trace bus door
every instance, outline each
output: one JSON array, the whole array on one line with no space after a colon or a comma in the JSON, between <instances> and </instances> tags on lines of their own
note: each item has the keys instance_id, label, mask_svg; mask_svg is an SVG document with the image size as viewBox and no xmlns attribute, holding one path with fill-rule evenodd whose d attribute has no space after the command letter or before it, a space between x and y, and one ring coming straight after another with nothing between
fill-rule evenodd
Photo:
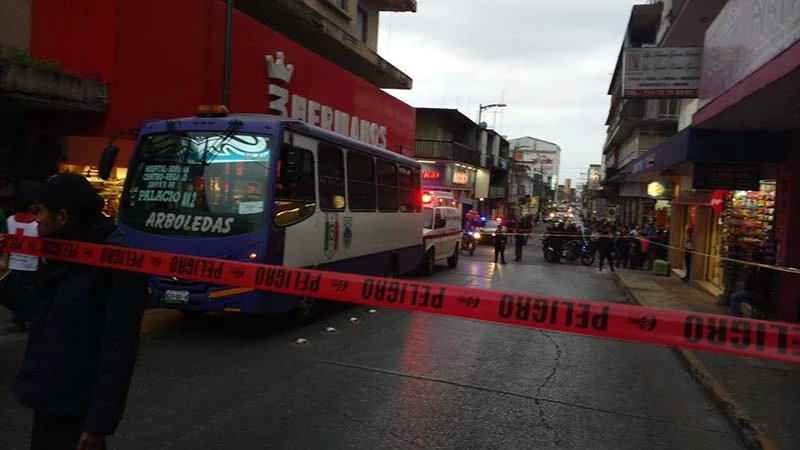
<instances>
[{"instance_id":1,"label":"bus door","mask_svg":"<svg viewBox=\"0 0 800 450\"><path fill-rule=\"evenodd\" d=\"M275 187L275 205L273 215L273 224L278 230L283 232L283 264L292 267L304 267L318 265L322 253L318 247L318 240L311 237L320 235L323 226L317 200L316 165L317 140L289 131L284 131L280 159L278 163Z\"/></svg>"}]
</instances>

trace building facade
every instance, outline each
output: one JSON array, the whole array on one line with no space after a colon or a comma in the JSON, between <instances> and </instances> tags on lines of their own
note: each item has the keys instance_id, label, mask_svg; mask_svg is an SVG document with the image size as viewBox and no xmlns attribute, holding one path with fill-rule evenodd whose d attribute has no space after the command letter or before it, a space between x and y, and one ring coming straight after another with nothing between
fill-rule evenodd
<instances>
[{"instance_id":1,"label":"building facade","mask_svg":"<svg viewBox=\"0 0 800 450\"><path fill-rule=\"evenodd\" d=\"M691 279L695 286L717 296L723 302L747 280L756 280L751 286L757 298L757 307L773 317L788 321L800 321L800 277L783 268L800 266L800 211L796 206L800 200L798 145L800 141L800 124L793 118L800 96L800 3L775 0L753 2L745 0L711 1L658 2L647 6L661 11L654 44L662 49L697 48L702 56L695 95L677 95L677 133L659 143L654 143L623 166L617 148L606 148L604 162L608 176L605 187L635 182L644 184L643 194L655 201L657 214L670 235L669 259L672 266ZM690 257L688 267L683 247L690 240L697 252Z\"/></svg>"},{"instance_id":2,"label":"building facade","mask_svg":"<svg viewBox=\"0 0 800 450\"><path fill-rule=\"evenodd\" d=\"M511 145L514 150L514 159L516 163L520 163L530 167L533 172L541 174L544 180L548 184L551 189L555 189L559 183L559 175L561 156L561 149L559 145L548 141L532 137L527 136L510 140Z\"/></svg>"},{"instance_id":3,"label":"building facade","mask_svg":"<svg viewBox=\"0 0 800 450\"><path fill-rule=\"evenodd\" d=\"M63 136L76 131L96 120L97 116L106 112L108 108L108 94L106 85L90 76L77 75L66 70L58 60L46 58L30 50L34 41L32 34L33 16L32 2L28 0L8 0L0 3L0 114L4 118L0 123L0 132L5 137L0 144L0 206L6 206L15 194L15 186L24 179L41 179L55 172L64 152Z\"/></svg>"},{"instance_id":4,"label":"building facade","mask_svg":"<svg viewBox=\"0 0 800 450\"><path fill-rule=\"evenodd\" d=\"M29 3L29 53L32 60L51 62L77 87L70 92L93 96L94 110L49 121L61 128L52 132L51 145L24 150L31 160L46 161L47 168L32 174L31 178L41 178L59 169L84 173L101 188L120 189L126 172L121 166L107 184L92 176L103 148L113 139L122 152L121 163L132 155L137 127L147 120L194 115L199 105L222 103L226 53L226 1L220 0L111 0L99 3L91 0L11 3ZM417 2L409 0L292 1L278 0L271 2L239 0L232 11L229 110L239 113L270 113L301 120L407 155L414 155L414 109L383 91L382 88L411 88L411 79L377 54L378 15L382 11L415 11ZM86 108L87 99L77 99L78 106ZM103 89L98 95L91 90L94 84ZM147 24L147 33L142 33L142 24Z\"/></svg>"},{"instance_id":5,"label":"building facade","mask_svg":"<svg viewBox=\"0 0 800 450\"><path fill-rule=\"evenodd\" d=\"M494 170L499 164L502 137L494 131L480 128L476 123L456 109L436 108L416 108L416 158L423 166L423 189L448 191L453 193L457 201L461 203L465 213L472 209L484 214L491 214L492 200L502 200L496 189L500 172Z\"/></svg>"},{"instance_id":6,"label":"building facade","mask_svg":"<svg viewBox=\"0 0 800 450\"><path fill-rule=\"evenodd\" d=\"M510 144L513 152L513 166L512 175L509 186L510 196L518 206L520 214L527 214L540 215L550 202L557 200L559 196L558 185L558 176L560 168L561 148L557 144L537 138L527 136L510 140Z\"/></svg>"},{"instance_id":7,"label":"building facade","mask_svg":"<svg viewBox=\"0 0 800 450\"><path fill-rule=\"evenodd\" d=\"M606 122L607 137L603 147L603 166L605 170L605 187L604 192L607 202L616 211L614 221L639 228L655 218L655 201L646 194L646 183L626 176L633 162L652 147L664 141L677 132L679 100L670 98L627 98L623 90L624 56L627 50L656 46L666 5L657 1L650 4L633 6L625 32L622 46L614 70L608 93L611 97L609 112Z\"/></svg>"}]
</instances>

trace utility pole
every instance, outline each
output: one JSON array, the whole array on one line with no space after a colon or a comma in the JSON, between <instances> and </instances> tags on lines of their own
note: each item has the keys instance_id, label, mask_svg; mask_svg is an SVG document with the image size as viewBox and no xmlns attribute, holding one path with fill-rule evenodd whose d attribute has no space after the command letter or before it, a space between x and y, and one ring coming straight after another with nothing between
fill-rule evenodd
<instances>
[{"instance_id":1,"label":"utility pole","mask_svg":"<svg viewBox=\"0 0 800 450\"><path fill-rule=\"evenodd\" d=\"M492 104L484 105L480 104L479 107L478 120L478 124L480 127L483 111L484 111L488 109L497 107L498 108L502 108L507 107L507 104L501 103L495 103L497 104Z\"/></svg>"},{"instance_id":2,"label":"utility pole","mask_svg":"<svg viewBox=\"0 0 800 450\"><path fill-rule=\"evenodd\" d=\"M222 95L221 102L224 105L230 107L230 94L232 55L232 20L233 0L227 0L226 10L225 41L225 49L224 58Z\"/></svg>"}]
</instances>

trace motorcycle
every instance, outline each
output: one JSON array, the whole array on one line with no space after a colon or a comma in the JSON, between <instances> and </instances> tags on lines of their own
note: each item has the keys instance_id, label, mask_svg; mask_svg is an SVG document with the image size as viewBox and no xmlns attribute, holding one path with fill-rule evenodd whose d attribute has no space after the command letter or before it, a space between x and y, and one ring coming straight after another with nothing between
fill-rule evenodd
<instances>
[{"instance_id":1,"label":"motorcycle","mask_svg":"<svg viewBox=\"0 0 800 450\"><path fill-rule=\"evenodd\" d=\"M563 245L561 252L557 251L550 237L543 237L542 244L545 261L552 263L558 263L562 258L568 262L573 263L579 260L585 266L591 266L595 260L595 250L590 242L583 240L572 240Z\"/></svg>"},{"instance_id":2,"label":"motorcycle","mask_svg":"<svg viewBox=\"0 0 800 450\"><path fill-rule=\"evenodd\" d=\"M480 235L480 233L478 232L464 231L462 238L461 250L471 256L473 256L476 248L477 242L476 242Z\"/></svg>"},{"instance_id":3,"label":"motorcycle","mask_svg":"<svg viewBox=\"0 0 800 450\"><path fill-rule=\"evenodd\" d=\"M595 258L595 251L594 247L591 242L587 240L583 240L580 244L578 251L579 258L581 263L585 266L590 266L594 264Z\"/></svg>"},{"instance_id":4,"label":"motorcycle","mask_svg":"<svg viewBox=\"0 0 800 450\"><path fill-rule=\"evenodd\" d=\"M558 263L563 255L563 248L561 252L556 250L552 235L550 236L544 235L541 240L544 259L548 262L553 263Z\"/></svg>"}]
</instances>

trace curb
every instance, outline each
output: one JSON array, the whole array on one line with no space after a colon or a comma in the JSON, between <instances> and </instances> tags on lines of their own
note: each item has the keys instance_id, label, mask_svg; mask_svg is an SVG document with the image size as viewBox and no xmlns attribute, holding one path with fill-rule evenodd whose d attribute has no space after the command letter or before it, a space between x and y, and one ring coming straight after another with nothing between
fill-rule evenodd
<instances>
[{"instance_id":1,"label":"curb","mask_svg":"<svg viewBox=\"0 0 800 450\"><path fill-rule=\"evenodd\" d=\"M687 350L675 347L669 347L680 362L689 373L701 386L717 408L725 417L737 432L740 438L747 448L751 450L777 450L779 446L761 429L735 400L725 387L719 382L696 355L694 351ZM623 289L630 302L641 306L645 306L622 280L618 273L614 273L614 278L617 285Z\"/></svg>"}]
</instances>

